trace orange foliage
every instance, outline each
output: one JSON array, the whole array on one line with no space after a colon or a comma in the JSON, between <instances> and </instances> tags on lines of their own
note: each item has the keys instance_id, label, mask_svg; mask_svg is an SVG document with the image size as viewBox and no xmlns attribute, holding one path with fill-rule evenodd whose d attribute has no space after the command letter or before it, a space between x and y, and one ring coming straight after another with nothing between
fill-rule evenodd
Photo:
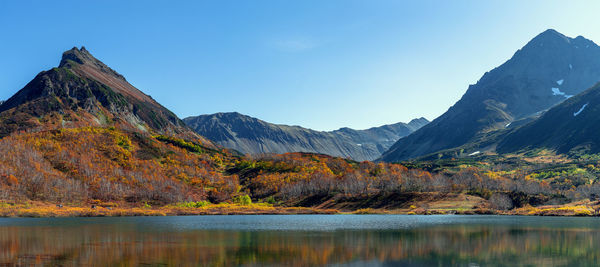
<instances>
[{"instance_id":1,"label":"orange foliage","mask_svg":"<svg viewBox=\"0 0 600 267\"><path fill-rule=\"evenodd\" d=\"M203 147L201 143L165 136L156 136L110 128L84 127L33 132L19 132L0 140L0 199L27 201L31 200L58 203L91 203L96 200L106 202L110 201L161 205L180 202L208 200L213 203L230 202L233 197L247 194L256 200L280 201L284 202L314 196L329 196L336 195L365 198L379 194L410 192L474 192L481 195L494 191L508 192L517 189L527 194L553 193L549 183L522 179L524 175L514 173L509 175L473 167L464 168L454 173L431 173L421 169L409 168L399 164L359 162L329 156L307 153L289 153L278 155L269 155L256 158L235 156L226 150L219 150Z\"/></svg>"}]
</instances>

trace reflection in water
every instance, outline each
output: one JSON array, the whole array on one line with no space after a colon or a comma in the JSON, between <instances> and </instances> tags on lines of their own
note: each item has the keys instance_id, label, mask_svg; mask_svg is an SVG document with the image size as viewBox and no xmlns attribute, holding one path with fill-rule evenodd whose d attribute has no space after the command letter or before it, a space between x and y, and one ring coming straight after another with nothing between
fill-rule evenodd
<instances>
[{"instance_id":1,"label":"reflection in water","mask_svg":"<svg viewBox=\"0 0 600 267\"><path fill-rule=\"evenodd\" d=\"M363 265L451 265L465 266L471 264L490 266L499 265L560 265L591 266L600 261L600 234L596 218L558 218L471 216L350 216L346 215L310 216L293 216L209 216L150 218L146 217L128 218L13 219L0 219L0 265L68 265L72 266L93 265L170 265L236 266L271 265L306 266L336 264ZM325 231L313 230L322 224ZM349 221L354 223L344 224L339 221Z\"/></svg>"}]
</instances>

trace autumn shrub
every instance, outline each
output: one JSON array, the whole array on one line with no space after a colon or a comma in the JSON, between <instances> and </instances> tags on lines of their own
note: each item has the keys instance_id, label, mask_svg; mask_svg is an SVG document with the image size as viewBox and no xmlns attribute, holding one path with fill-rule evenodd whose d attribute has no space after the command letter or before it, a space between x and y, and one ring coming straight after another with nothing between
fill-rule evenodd
<instances>
[{"instance_id":1,"label":"autumn shrub","mask_svg":"<svg viewBox=\"0 0 600 267\"><path fill-rule=\"evenodd\" d=\"M588 207L579 205L580 206L571 206L549 207L540 207L542 208L531 207L527 210L529 215L562 216L566 215L577 216L590 216L594 214L592 209Z\"/></svg>"},{"instance_id":2,"label":"autumn shrub","mask_svg":"<svg viewBox=\"0 0 600 267\"><path fill-rule=\"evenodd\" d=\"M502 209L507 207L503 194L508 195L518 208L526 203L541 205L550 197L567 201L590 198L600 195L600 186L594 180L600 173L597 163L574 163L561 167L530 164L503 166L461 159L430 163L408 163L411 167L399 164L360 162L310 153L289 153L278 155L242 156L206 148L197 141L192 141L173 136L144 134L125 131L118 128L83 127L25 132L20 132L0 139L0 199L43 201L61 203L87 203L91 199L114 203L127 202L139 204L144 203L162 206L175 203L196 203L207 200L213 203L241 201L240 192L245 192L247 199L264 199L268 203L274 204L275 200L292 203L303 198L331 199L339 195L355 198L368 198L383 194L397 194L416 192L471 193L488 199Z\"/></svg>"}]
</instances>

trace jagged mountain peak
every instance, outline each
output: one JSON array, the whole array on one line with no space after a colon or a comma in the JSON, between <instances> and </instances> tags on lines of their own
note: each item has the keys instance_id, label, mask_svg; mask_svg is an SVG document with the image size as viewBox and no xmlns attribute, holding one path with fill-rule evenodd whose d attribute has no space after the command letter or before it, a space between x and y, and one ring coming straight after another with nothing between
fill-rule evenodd
<instances>
[{"instance_id":1,"label":"jagged mountain peak","mask_svg":"<svg viewBox=\"0 0 600 267\"><path fill-rule=\"evenodd\" d=\"M61 68L65 68L75 70L79 70L79 74L87 75L102 79L106 82L113 80L119 80L119 83L125 83L127 82L124 76L112 69L92 55L83 45L81 48L74 47L71 49L64 52L58 67ZM123 89L123 86L128 87L124 84L122 84L115 89Z\"/></svg>"},{"instance_id":2,"label":"jagged mountain peak","mask_svg":"<svg viewBox=\"0 0 600 267\"><path fill-rule=\"evenodd\" d=\"M35 129L41 130L65 127L98 126L114 126L129 130L172 135L181 135L192 138L201 138L186 126L177 116L150 97L127 82L124 77L93 56L85 47L79 48L75 47L63 53L59 66L39 73L35 78L0 106L0 136L9 134L13 131Z\"/></svg>"},{"instance_id":3,"label":"jagged mountain peak","mask_svg":"<svg viewBox=\"0 0 600 267\"><path fill-rule=\"evenodd\" d=\"M64 52L62 56L61 63L60 61L59 67L63 67L67 66L70 62L68 61L72 61L79 64L83 64L93 62L100 62L83 46L82 45L81 49L74 47L71 49Z\"/></svg>"},{"instance_id":4,"label":"jagged mountain peak","mask_svg":"<svg viewBox=\"0 0 600 267\"><path fill-rule=\"evenodd\" d=\"M64 52L61 59L60 63L58 67L72 68L79 65L85 65L92 66L120 77L124 79L122 75L113 70L101 61L96 58L82 45L81 49L74 47L71 49Z\"/></svg>"}]
</instances>

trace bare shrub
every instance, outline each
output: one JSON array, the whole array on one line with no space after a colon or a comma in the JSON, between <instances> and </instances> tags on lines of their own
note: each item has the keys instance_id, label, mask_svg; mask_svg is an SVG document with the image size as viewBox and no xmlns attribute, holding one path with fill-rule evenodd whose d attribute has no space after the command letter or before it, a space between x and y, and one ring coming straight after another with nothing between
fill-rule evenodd
<instances>
[{"instance_id":1,"label":"bare shrub","mask_svg":"<svg viewBox=\"0 0 600 267\"><path fill-rule=\"evenodd\" d=\"M489 201L492 207L492 208L500 210L509 210L513 208L514 206L512 199L507 195L502 193L495 193L490 197Z\"/></svg>"}]
</instances>

